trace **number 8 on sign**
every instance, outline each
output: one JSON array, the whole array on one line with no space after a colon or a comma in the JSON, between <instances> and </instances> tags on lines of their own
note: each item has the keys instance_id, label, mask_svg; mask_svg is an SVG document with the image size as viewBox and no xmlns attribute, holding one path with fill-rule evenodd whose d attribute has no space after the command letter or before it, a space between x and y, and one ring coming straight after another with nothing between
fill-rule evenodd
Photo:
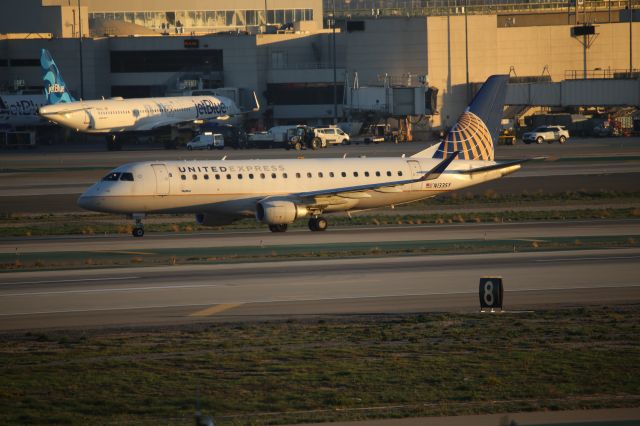
<instances>
[{"instance_id":1,"label":"number 8 on sign","mask_svg":"<svg viewBox=\"0 0 640 426\"><path fill-rule=\"evenodd\" d=\"M484 286L484 298L485 304L489 306L493 306L494 300L493 294L494 286L492 281L487 281Z\"/></svg>"},{"instance_id":2,"label":"number 8 on sign","mask_svg":"<svg viewBox=\"0 0 640 426\"><path fill-rule=\"evenodd\" d=\"M493 309L498 308L502 309L503 294L502 277L483 277L480 279L479 294L481 309Z\"/></svg>"}]
</instances>

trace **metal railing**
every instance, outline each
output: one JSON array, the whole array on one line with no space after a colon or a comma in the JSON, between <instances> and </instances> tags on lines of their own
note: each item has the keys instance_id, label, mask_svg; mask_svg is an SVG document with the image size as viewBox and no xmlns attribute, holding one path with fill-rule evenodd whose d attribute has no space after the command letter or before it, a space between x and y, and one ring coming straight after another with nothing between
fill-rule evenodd
<instances>
[{"instance_id":1,"label":"metal railing","mask_svg":"<svg viewBox=\"0 0 640 426\"><path fill-rule=\"evenodd\" d=\"M561 1L551 0L425 0L340 0L336 2L336 16L348 17L417 16L435 16L464 14L466 6L466 14L527 13L561 11L582 12L584 8L588 12L626 9L629 4L629 0L578 0L570 4L568 0ZM332 9L332 0L324 0L324 16L330 16ZM631 0L631 9L640 8L640 0Z\"/></svg>"},{"instance_id":2,"label":"metal railing","mask_svg":"<svg viewBox=\"0 0 640 426\"><path fill-rule=\"evenodd\" d=\"M564 80L589 79L640 79L640 69L594 69L592 70L586 70L586 75L584 70L565 70Z\"/></svg>"}]
</instances>

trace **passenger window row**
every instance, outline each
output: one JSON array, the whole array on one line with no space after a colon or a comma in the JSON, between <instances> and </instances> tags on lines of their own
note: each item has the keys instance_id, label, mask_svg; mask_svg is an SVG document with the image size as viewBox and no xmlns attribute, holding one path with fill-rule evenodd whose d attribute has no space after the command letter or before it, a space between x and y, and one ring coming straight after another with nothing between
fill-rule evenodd
<instances>
[{"instance_id":1,"label":"passenger window row","mask_svg":"<svg viewBox=\"0 0 640 426\"><path fill-rule=\"evenodd\" d=\"M250 173L246 176L251 180L259 178L266 180L267 176L264 172L257 175ZM228 181L233 178L233 174L220 175L222 174L216 174L212 176L217 180L221 180L223 175ZM236 174L235 176L238 180L242 180L245 175L241 174ZM313 178L314 174L311 172L306 172L306 178ZM317 172L316 177L322 178L326 175L322 172ZM204 180L209 180L211 175L205 174L202 176ZM270 177L277 180L278 176L276 173L271 173ZM371 174L367 170L363 173L365 177L371 177ZM334 178L336 173L330 171L327 176ZM359 177L360 175L358 171L353 171L353 177ZM381 177L382 173L379 171L375 171L375 177ZM281 177L284 179L288 179L288 173L282 173ZM297 172L294 176L298 179L302 178L302 174ZM187 180L187 175L181 173L181 180ZM192 174L192 180L198 180L198 174ZM394 174L390 171L386 171L386 176L390 177ZM402 177L404 173L401 171L397 171L397 176ZM347 172L342 172L339 174L343 177L347 177Z\"/></svg>"}]
</instances>

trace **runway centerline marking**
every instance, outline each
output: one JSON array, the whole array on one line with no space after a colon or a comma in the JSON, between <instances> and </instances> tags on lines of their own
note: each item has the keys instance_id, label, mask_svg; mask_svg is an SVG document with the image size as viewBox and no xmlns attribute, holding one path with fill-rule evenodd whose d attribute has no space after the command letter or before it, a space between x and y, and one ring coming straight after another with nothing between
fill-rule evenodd
<instances>
[{"instance_id":1,"label":"runway centerline marking","mask_svg":"<svg viewBox=\"0 0 640 426\"><path fill-rule=\"evenodd\" d=\"M42 292L32 292L16 293L0 294L0 297L23 296L45 295L66 294L96 293L117 292L140 291L154 290L177 289L196 288L219 287L217 284L204 284L200 285L181 285L159 286L140 287L118 288L93 289L73 290L54 291Z\"/></svg>"},{"instance_id":2,"label":"runway centerline marking","mask_svg":"<svg viewBox=\"0 0 640 426\"><path fill-rule=\"evenodd\" d=\"M546 263L552 263L582 261L595 261L616 260L620 260L639 259L640 256L618 256L616 257L594 257L572 258L548 259L538 259L534 260L535 262Z\"/></svg>"},{"instance_id":3,"label":"runway centerline marking","mask_svg":"<svg viewBox=\"0 0 640 426\"><path fill-rule=\"evenodd\" d=\"M125 277L114 277L92 278L75 279L57 280L28 281L18 282L1 283L0 285L6 286L10 285L37 284L52 284L65 283L84 282L107 281L127 280L136 279L142 278L138 276L129 276Z\"/></svg>"},{"instance_id":4,"label":"runway centerline marking","mask_svg":"<svg viewBox=\"0 0 640 426\"><path fill-rule=\"evenodd\" d=\"M229 310L237 307L242 305L242 303L232 303L228 304L221 304L215 305L205 309L197 311L188 315L191 317L204 317L209 316Z\"/></svg>"},{"instance_id":5,"label":"runway centerline marking","mask_svg":"<svg viewBox=\"0 0 640 426\"><path fill-rule=\"evenodd\" d=\"M110 250L97 250L92 252L95 252L93 253L114 254L123 254L142 255L154 255L157 253L143 252L130 251Z\"/></svg>"}]
</instances>

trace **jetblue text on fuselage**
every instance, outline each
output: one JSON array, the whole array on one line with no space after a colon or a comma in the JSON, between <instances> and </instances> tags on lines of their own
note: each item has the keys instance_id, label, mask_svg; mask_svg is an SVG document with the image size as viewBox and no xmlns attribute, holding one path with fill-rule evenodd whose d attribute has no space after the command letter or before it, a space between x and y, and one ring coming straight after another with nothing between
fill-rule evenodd
<instances>
[{"instance_id":1,"label":"jetblue text on fuselage","mask_svg":"<svg viewBox=\"0 0 640 426\"><path fill-rule=\"evenodd\" d=\"M36 105L33 101L29 100L21 100L9 105L8 106L8 110L11 116L16 116L37 115L37 112L39 105Z\"/></svg>"},{"instance_id":2,"label":"jetblue text on fuselage","mask_svg":"<svg viewBox=\"0 0 640 426\"><path fill-rule=\"evenodd\" d=\"M227 114L227 106L223 103L215 103L206 99L199 102L195 103L197 114L197 118L204 115L223 114Z\"/></svg>"}]
</instances>

